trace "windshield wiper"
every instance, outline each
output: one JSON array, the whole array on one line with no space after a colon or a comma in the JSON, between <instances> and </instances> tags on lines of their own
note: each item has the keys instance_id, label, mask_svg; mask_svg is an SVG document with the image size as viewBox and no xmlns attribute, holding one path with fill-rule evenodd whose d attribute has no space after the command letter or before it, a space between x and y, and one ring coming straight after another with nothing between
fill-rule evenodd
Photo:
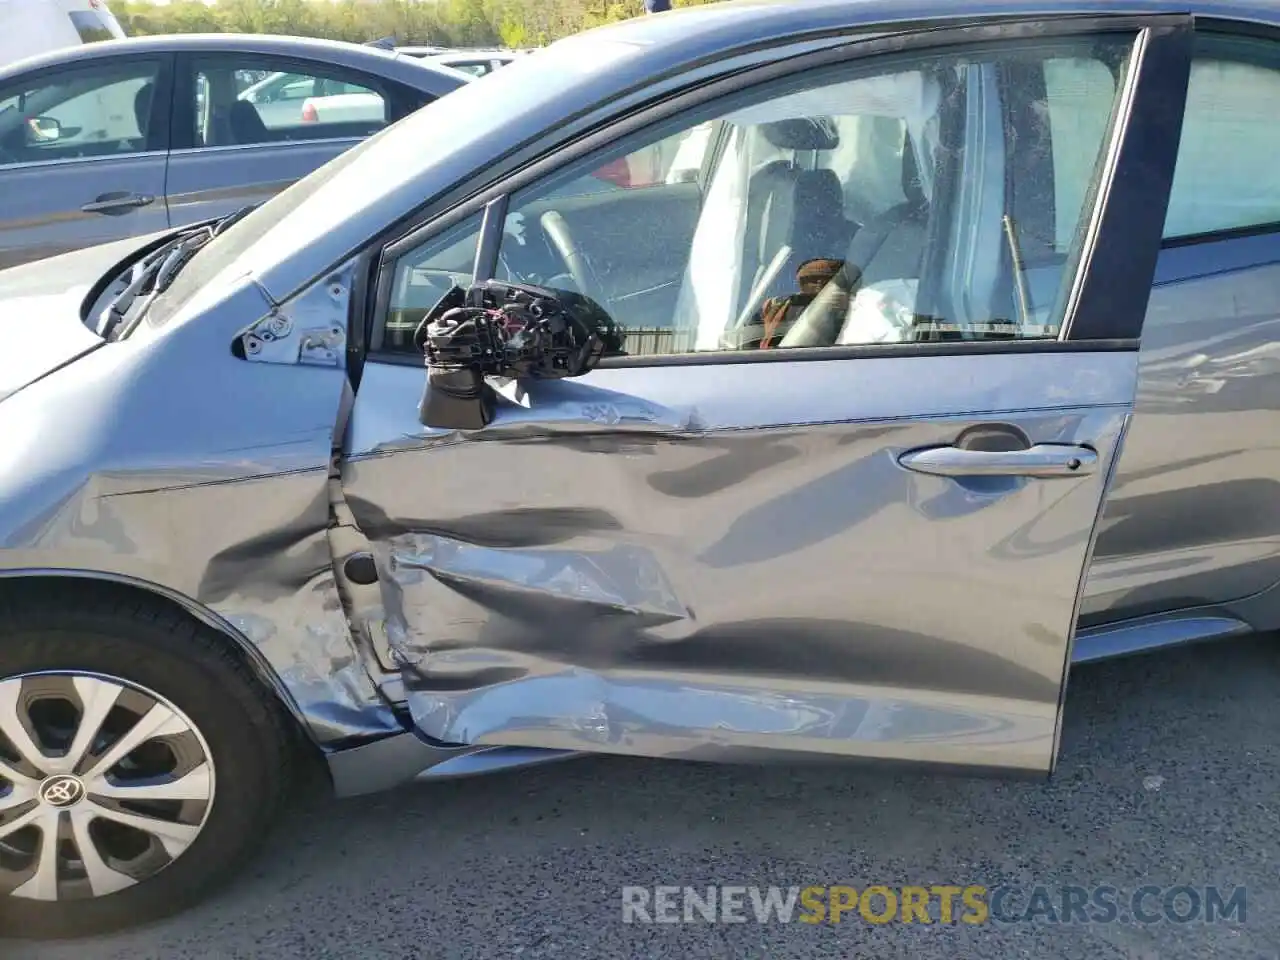
<instances>
[{"instance_id":1,"label":"windshield wiper","mask_svg":"<svg viewBox=\"0 0 1280 960\"><path fill-rule=\"evenodd\" d=\"M181 231L170 240L133 266L127 286L109 302L98 316L98 333L104 339L122 339L132 332L156 297L169 287L182 268L210 241L256 208L255 203L214 221L202 223Z\"/></svg>"},{"instance_id":2,"label":"windshield wiper","mask_svg":"<svg viewBox=\"0 0 1280 960\"><path fill-rule=\"evenodd\" d=\"M247 205L220 219L215 222L212 227L213 236L217 236L224 232L227 228L241 220L261 205L256 203Z\"/></svg>"}]
</instances>

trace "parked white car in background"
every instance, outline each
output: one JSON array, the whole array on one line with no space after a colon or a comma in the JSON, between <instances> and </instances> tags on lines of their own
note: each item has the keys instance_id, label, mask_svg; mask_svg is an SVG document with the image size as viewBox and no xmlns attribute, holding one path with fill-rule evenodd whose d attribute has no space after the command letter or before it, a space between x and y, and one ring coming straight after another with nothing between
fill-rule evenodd
<instances>
[{"instance_id":1,"label":"parked white car in background","mask_svg":"<svg viewBox=\"0 0 1280 960\"><path fill-rule=\"evenodd\" d=\"M328 95L310 96L303 101L301 108L301 121L307 123L336 122L358 122L380 115L383 109L381 97L366 91L357 92L340 92Z\"/></svg>"},{"instance_id":2,"label":"parked white car in background","mask_svg":"<svg viewBox=\"0 0 1280 960\"><path fill-rule=\"evenodd\" d=\"M359 85L332 81L326 81L323 86L317 86L312 95L308 95L301 101L300 114L291 114L303 123L357 123L381 120L385 110L385 104L382 97ZM472 76L441 66L441 71L456 75L460 81L472 81Z\"/></svg>"},{"instance_id":3,"label":"parked white car in background","mask_svg":"<svg viewBox=\"0 0 1280 960\"><path fill-rule=\"evenodd\" d=\"M0 23L4 28L0 33L0 67L31 56L71 46L103 40L125 38L125 33L104 0L0 0Z\"/></svg>"}]
</instances>

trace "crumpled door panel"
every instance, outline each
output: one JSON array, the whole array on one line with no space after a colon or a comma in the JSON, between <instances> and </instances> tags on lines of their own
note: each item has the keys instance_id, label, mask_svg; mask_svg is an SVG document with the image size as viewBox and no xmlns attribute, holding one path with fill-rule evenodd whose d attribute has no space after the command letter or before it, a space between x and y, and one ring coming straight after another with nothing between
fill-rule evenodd
<instances>
[{"instance_id":1,"label":"crumpled door panel","mask_svg":"<svg viewBox=\"0 0 1280 960\"><path fill-rule=\"evenodd\" d=\"M342 486L357 522L374 544L391 644L401 664L411 714L421 732L443 741L702 758L757 757L784 751L1049 770L1080 577L1109 470L1130 411L1136 358L1131 354L1060 354L599 370L573 382L530 383L525 404L506 404L490 427L468 433L426 430L393 406L421 390L422 372L370 364L354 411ZM1052 480L932 477L903 469L896 460L905 450L950 442L966 428L994 420L1017 426L1035 443L1089 444L1099 453L1099 469L1088 476Z\"/></svg>"}]
</instances>

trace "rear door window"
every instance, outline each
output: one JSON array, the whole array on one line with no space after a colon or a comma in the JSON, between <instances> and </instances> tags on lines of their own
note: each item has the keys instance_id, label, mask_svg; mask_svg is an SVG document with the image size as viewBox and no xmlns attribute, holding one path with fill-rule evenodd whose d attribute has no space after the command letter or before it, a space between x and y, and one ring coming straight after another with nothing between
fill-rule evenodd
<instances>
[{"instance_id":1,"label":"rear door window","mask_svg":"<svg viewBox=\"0 0 1280 960\"><path fill-rule=\"evenodd\" d=\"M1275 115L1280 102L1280 44L1273 40L1208 34L1199 37L1191 71L1179 153L1165 229L1165 239L1177 239L1241 229L1265 227L1280 229L1280 126Z\"/></svg>"},{"instance_id":2,"label":"rear door window","mask_svg":"<svg viewBox=\"0 0 1280 960\"><path fill-rule=\"evenodd\" d=\"M388 95L380 78L318 65L306 68L281 62L275 57L204 57L193 62L194 122L193 145L199 147L239 146L294 141L368 137L390 123Z\"/></svg>"}]
</instances>

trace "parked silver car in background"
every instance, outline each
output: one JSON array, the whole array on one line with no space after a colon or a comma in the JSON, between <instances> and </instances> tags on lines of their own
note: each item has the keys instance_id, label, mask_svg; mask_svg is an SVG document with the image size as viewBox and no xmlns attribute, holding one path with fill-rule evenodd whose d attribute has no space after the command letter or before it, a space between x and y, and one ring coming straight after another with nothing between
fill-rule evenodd
<instances>
[{"instance_id":1,"label":"parked silver car in background","mask_svg":"<svg viewBox=\"0 0 1280 960\"><path fill-rule=\"evenodd\" d=\"M291 37L221 34L137 38L90 44L31 58L0 71L0 268L86 246L213 218L270 196L372 134L468 81L467 75L371 46ZM314 109L325 97L359 95L361 110L322 113Z\"/></svg>"},{"instance_id":2,"label":"parked silver car in background","mask_svg":"<svg viewBox=\"0 0 1280 960\"><path fill-rule=\"evenodd\" d=\"M300 758L322 758L340 795L590 753L737 761L819 756L1044 776L1054 771L1070 668L1105 657L1280 627L1277 437L1280 433L1280 175L1274 105L1280 101L1280 3L1270 0L750 0L647 16L556 43L442 98L240 218L86 250L0 273L0 865L0 926L37 936L99 930L188 905L255 851Z\"/></svg>"}]
</instances>

